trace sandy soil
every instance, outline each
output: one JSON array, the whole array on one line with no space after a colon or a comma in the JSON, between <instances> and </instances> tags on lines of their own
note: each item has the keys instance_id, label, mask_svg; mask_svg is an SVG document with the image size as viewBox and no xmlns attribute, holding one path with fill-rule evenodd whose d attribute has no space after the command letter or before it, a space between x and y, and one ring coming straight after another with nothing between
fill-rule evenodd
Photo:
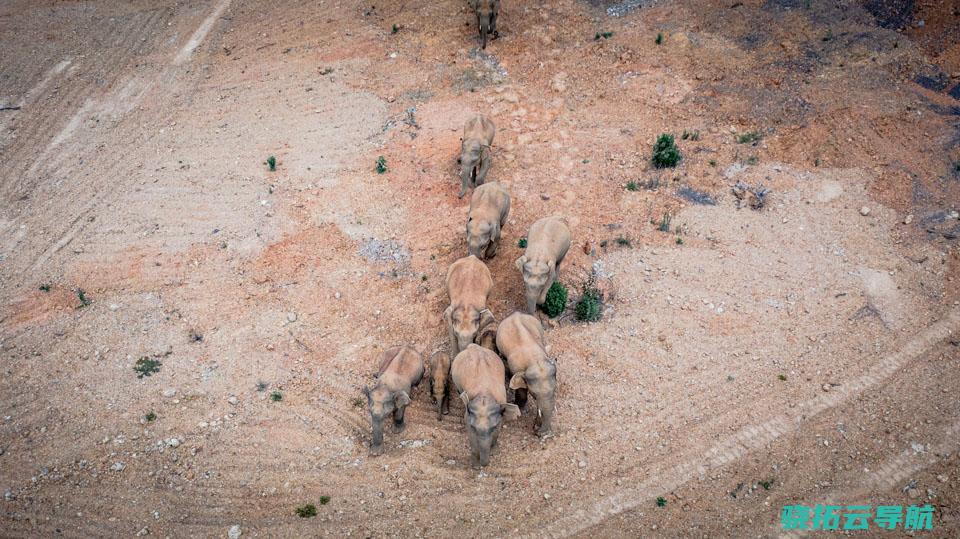
<instances>
[{"instance_id":1,"label":"sandy soil","mask_svg":"<svg viewBox=\"0 0 960 539\"><path fill-rule=\"evenodd\" d=\"M466 2L210 1L7 1L0 7L0 109L0 240L0 490L0 536L226 536L233 525L246 537L525 536L776 537L783 504L934 504L937 508L933 537L960 536L960 256L958 252L960 185L960 14L937 3L790 1L502 2L501 37L479 52ZM574 298L592 271L609 294L601 322L581 324L569 313L547 323L550 351L559 357L557 435L539 441L529 412L505 428L489 468L471 469L459 402L438 422L425 387L416 392L404 433L387 432L385 456L368 456L369 423L360 398L382 349L407 342L428 353L443 345L446 267L466 252L462 229L468 202L457 198L456 160L464 118L479 110L498 124L491 177L509 186L514 202L501 251L489 264L496 283L490 306L499 320L523 305L516 242L539 217L560 213L571 225L575 243L561 273ZM684 159L676 169L656 170L649 164L653 140L662 132L676 133ZM739 181L772 189L763 210L739 209L730 188ZM152 376L138 378L133 365L144 356L163 363ZM316 503L316 518L298 518L295 508ZM737 142L748 131L763 135L755 144ZM657 230L664 213L672 216L669 232ZM389 171L374 172L380 155Z\"/></svg>"}]
</instances>

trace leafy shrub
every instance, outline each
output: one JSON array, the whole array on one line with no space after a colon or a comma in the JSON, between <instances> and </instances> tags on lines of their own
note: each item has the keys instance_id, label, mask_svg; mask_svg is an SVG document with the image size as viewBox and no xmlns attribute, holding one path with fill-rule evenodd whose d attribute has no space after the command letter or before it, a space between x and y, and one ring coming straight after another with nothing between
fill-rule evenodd
<instances>
[{"instance_id":1,"label":"leafy shrub","mask_svg":"<svg viewBox=\"0 0 960 539\"><path fill-rule=\"evenodd\" d=\"M386 162L385 157L381 155L378 158L376 162L376 172L379 174L384 174L388 170Z\"/></svg>"},{"instance_id":2,"label":"leafy shrub","mask_svg":"<svg viewBox=\"0 0 960 539\"><path fill-rule=\"evenodd\" d=\"M665 213L662 218L658 226L658 230L662 232L669 232L670 228L671 217L669 213Z\"/></svg>"},{"instance_id":3,"label":"leafy shrub","mask_svg":"<svg viewBox=\"0 0 960 539\"><path fill-rule=\"evenodd\" d=\"M283 397L282 393L279 391L275 390L271 392L270 397L271 401L275 402L279 402L282 401Z\"/></svg>"},{"instance_id":4,"label":"leafy shrub","mask_svg":"<svg viewBox=\"0 0 960 539\"><path fill-rule=\"evenodd\" d=\"M527 247L527 238L523 237L521 237L518 241L518 247L524 249Z\"/></svg>"},{"instance_id":5,"label":"leafy shrub","mask_svg":"<svg viewBox=\"0 0 960 539\"><path fill-rule=\"evenodd\" d=\"M547 293L544 303L541 307L544 313L553 318L559 315L565 310L568 298L568 289L558 281L553 283Z\"/></svg>"},{"instance_id":6,"label":"leafy shrub","mask_svg":"<svg viewBox=\"0 0 960 539\"><path fill-rule=\"evenodd\" d=\"M656 498L656 505L659 507L664 507L667 503L665 498L661 496Z\"/></svg>"},{"instance_id":7,"label":"leafy shrub","mask_svg":"<svg viewBox=\"0 0 960 539\"><path fill-rule=\"evenodd\" d=\"M662 44L663 40L663 34L659 32L658 33L655 39L655 44L659 45Z\"/></svg>"},{"instance_id":8,"label":"leafy shrub","mask_svg":"<svg viewBox=\"0 0 960 539\"><path fill-rule=\"evenodd\" d=\"M631 191L637 191L641 188L640 187L638 183L634 181L629 181L626 185L626 190Z\"/></svg>"},{"instance_id":9,"label":"leafy shrub","mask_svg":"<svg viewBox=\"0 0 960 539\"><path fill-rule=\"evenodd\" d=\"M319 500L321 505L325 505L328 504L331 499L330 496L322 495L324 496L320 496Z\"/></svg>"},{"instance_id":10,"label":"leafy shrub","mask_svg":"<svg viewBox=\"0 0 960 539\"><path fill-rule=\"evenodd\" d=\"M599 291L592 287L589 283L584 289L582 294L575 307L575 311L576 319L582 321L593 322L599 320L602 314L602 304Z\"/></svg>"},{"instance_id":11,"label":"leafy shrub","mask_svg":"<svg viewBox=\"0 0 960 539\"><path fill-rule=\"evenodd\" d=\"M755 132L747 132L739 135L737 138L738 143L743 144L754 144L762 139L762 134L759 132L753 131Z\"/></svg>"},{"instance_id":12,"label":"leafy shrub","mask_svg":"<svg viewBox=\"0 0 960 539\"><path fill-rule=\"evenodd\" d=\"M675 167L681 159L681 155L679 150L675 143L675 139L673 135L664 133L660 135L657 140L654 147L652 160L655 168L664 168Z\"/></svg>"},{"instance_id":13,"label":"leafy shrub","mask_svg":"<svg viewBox=\"0 0 960 539\"><path fill-rule=\"evenodd\" d=\"M267 158L266 163L268 166L270 171L276 171L276 160L275 156L272 156L272 155Z\"/></svg>"}]
</instances>

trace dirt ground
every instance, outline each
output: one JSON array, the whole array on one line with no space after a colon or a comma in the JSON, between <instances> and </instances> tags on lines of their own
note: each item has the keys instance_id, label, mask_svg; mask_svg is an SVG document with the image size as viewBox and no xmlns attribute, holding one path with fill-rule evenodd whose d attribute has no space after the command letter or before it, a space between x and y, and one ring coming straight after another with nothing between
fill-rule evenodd
<instances>
[{"instance_id":1,"label":"dirt ground","mask_svg":"<svg viewBox=\"0 0 960 539\"><path fill-rule=\"evenodd\" d=\"M8 0L0 9L0 271L0 536L7 537L237 537L538 536L561 537L779 537L784 504L935 505L933 537L960 537L960 91L960 10L949 2L825 1L566 0L502 2L499 37L480 52L466 1L210 0ZM426 354L444 346L445 269L467 251L463 235L467 201L458 199L457 157L463 121L474 112L488 113L498 125L491 177L508 186L514 201L500 252L489 264L495 283L490 305L498 320L523 306L517 242L537 218L557 213L568 221L575 241L560 274L574 301L591 272L608 294L601 322L579 323L570 311L545 325L559 380L556 436L537 439L530 410L505 427L488 468L471 468L460 403L439 422L424 384L415 393L404 433L387 432L384 456L369 456L370 423L361 398L382 349L409 342ZM652 144L659 133L675 133L684 160L674 170L651 167ZM738 181L771 189L764 208L738 208L731 189ZM133 366L143 357L161 362L158 372L139 378ZM294 510L312 502L317 517L300 519Z\"/></svg>"}]
</instances>

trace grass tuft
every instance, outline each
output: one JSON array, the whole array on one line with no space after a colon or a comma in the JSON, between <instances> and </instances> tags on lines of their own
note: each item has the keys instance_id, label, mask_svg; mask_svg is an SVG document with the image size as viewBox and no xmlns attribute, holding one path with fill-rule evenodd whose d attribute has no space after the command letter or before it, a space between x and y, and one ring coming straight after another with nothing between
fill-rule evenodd
<instances>
[{"instance_id":1,"label":"grass tuft","mask_svg":"<svg viewBox=\"0 0 960 539\"><path fill-rule=\"evenodd\" d=\"M157 415L152 411L145 414L144 418L147 422L151 422L157 419Z\"/></svg>"},{"instance_id":2,"label":"grass tuft","mask_svg":"<svg viewBox=\"0 0 960 539\"><path fill-rule=\"evenodd\" d=\"M611 38L614 34L613 32L609 31L605 31L603 32L597 32L595 35L594 39L596 40L600 40L601 38L606 39L607 39Z\"/></svg>"},{"instance_id":3,"label":"grass tuft","mask_svg":"<svg viewBox=\"0 0 960 539\"><path fill-rule=\"evenodd\" d=\"M787 376L784 374L780 374L779 373L778 378L781 381L785 381L787 380Z\"/></svg>"},{"instance_id":4,"label":"grass tuft","mask_svg":"<svg viewBox=\"0 0 960 539\"><path fill-rule=\"evenodd\" d=\"M670 227L671 217L669 213L664 213L664 214L658 226L658 230L662 232L670 232Z\"/></svg>"},{"instance_id":5,"label":"grass tuft","mask_svg":"<svg viewBox=\"0 0 960 539\"><path fill-rule=\"evenodd\" d=\"M76 293L77 297L81 304L76 308L80 309L90 305L91 301L86 296L84 290L77 288Z\"/></svg>"},{"instance_id":6,"label":"grass tuft","mask_svg":"<svg viewBox=\"0 0 960 539\"><path fill-rule=\"evenodd\" d=\"M329 503L332 497L324 495L320 496L319 500L321 505L325 505Z\"/></svg>"},{"instance_id":7,"label":"grass tuft","mask_svg":"<svg viewBox=\"0 0 960 539\"><path fill-rule=\"evenodd\" d=\"M675 143L675 139L673 135L664 133L659 136L654 146L652 160L655 168L665 168L674 167L681 161L681 155L679 150Z\"/></svg>"},{"instance_id":8,"label":"grass tuft","mask_svg":"<svg viewBox=\"0 0 960 539\"><path fill-rule=\"evenodd\" d=\"M638 183L634 181L628 181L626 185L626 190L631 191L639 191L640 187Z\"/></svg>"},{"instance_id":9,"label":"grass tuft","mask_svg":"<svg viewBox=\"0 0 960 539\"><path fill-rule=\"evenodd\" d=\"M655 39L655 44L660 46L663 42L663 34L660 32L658 32Z\"/></svg>"},{"instance_id":10,"label":"grass tuft","mask_svg":"<svg viewBox=\"0 0 960 539\"><path fill-rule=\"evenodd\" d=\"M601 294L589 281L584 287L582 294L575 307L575 311L576 319L580 321L594 322L600 319L602 315L602 309Z\"/></svg>"},{"instance_id":11,"label":"grass tuft","mask_svg":"<svg viewBox=\"0 0 960 539\"><path fill-rule=\"evenodd\" d=\"M149 358L145 356L137 360L133 368L136 373L138 378L148 377L155 373L159 372L162 363L160 361Z\"/></svg>"},{"instance_id":12,"label":"grass tuft","mask_svg":"<svg viewBox=\"0 0 960 539\"><path fill-rule=\"evenodd\" d=\"M317 516L317 507L313 504L307 504L303 506L296 509L296 514L301 518L309 518Z\"/></svg>"},{"instance_id":13,"label":"grass tuft","mask_svg":"<svg viewBox=\"0 0 960 539\"><path fill-rule=\"evenodd\" d=\"M277 171L276 170L276 166L277 162L275 156L272 155L267 158L265 163L268 167L271 172Z\"/></svg>"},{"instance_id":14,"label":"grass tuft","mask_svg":"<svg viewBox=\"0 0 960 539\"><path fill-rule=\"evenodd\" d=\"M755 131L743 133L737 137L737 142L741 144L754 144L762 139L762 133Z\"/></svg>"},{"instance_id":15,"label":"grass tuft","mask_svg":"<svg viewBox=\"0 0 960 539\"><path fill-rule=\"evenodd\" d=\"M661 496L658 496L656 500L656 505L659 507L663 507L665 506L667 502L665 498Z\"/></svg>"},{"instance_id":16,"label":"grass tuft","mask_svg":"<svg viewBox=\"0 0 960 539\"><path fill-rule=\"evenodd\" d=\"M518 241L518 247L524 250L527 246L527 238L523 237L520 237Z\"/></svg>"},{"instance_id":17,"label":"grass tuft","mask_svg":"<svg viewBox=\"0 0 960 539\"><path fill-rule=\"evenodd\" d=\"M385 157L381 155L378 158L376 162L376 172L379 174L385 174L388 170L387 165Z\"/></svg>"},{"instance_id":18,"label":"grass tuft","mask_svg":"<svg viewBox=\"0 0 960 539\"><path fill-rule=\"evenodd\" d=\"M39 285L39 290L43 292L50 292L51 288L51 284L46 283Z\"/></svg>"},{"instance_id":19,"label":"grass tuft","mask_svg":"<svg viewBox=\"0 0 960 539\"><path fill-rule=\"evenodd\" d=\"M275 402L279 402L282 401L283 397L282 393L277 390L275 390L270 393L270 397L271 401Z\"/></svg>"}]
</instances>

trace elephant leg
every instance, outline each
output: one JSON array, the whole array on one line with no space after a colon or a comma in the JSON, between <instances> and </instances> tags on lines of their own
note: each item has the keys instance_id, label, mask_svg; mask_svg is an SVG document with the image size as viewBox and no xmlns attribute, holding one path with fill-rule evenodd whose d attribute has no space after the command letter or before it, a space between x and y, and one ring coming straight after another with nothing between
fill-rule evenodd
<instances>
[{"instance_id":1,"label":"elephant leg","mask_svg":"<svg viewBox=\"0 0 960 539\"><path fill-rule=\"evenodd\" d=\"M521 411L524 409L528 399L528 388L520 388L515 390L514 397L515 403Z\"/></svg>"},{"instance_id":2,"label":"elephant leg","mask_svg":"<svg viewBox=\"0 0 960 539\"><path fill-rule=\"evenodd\" d=\"M404 429L405 425L404 415L405 407L398 407L394 412L394 424L396 432L400 432Z\"/></svg>"}]
</instances>

